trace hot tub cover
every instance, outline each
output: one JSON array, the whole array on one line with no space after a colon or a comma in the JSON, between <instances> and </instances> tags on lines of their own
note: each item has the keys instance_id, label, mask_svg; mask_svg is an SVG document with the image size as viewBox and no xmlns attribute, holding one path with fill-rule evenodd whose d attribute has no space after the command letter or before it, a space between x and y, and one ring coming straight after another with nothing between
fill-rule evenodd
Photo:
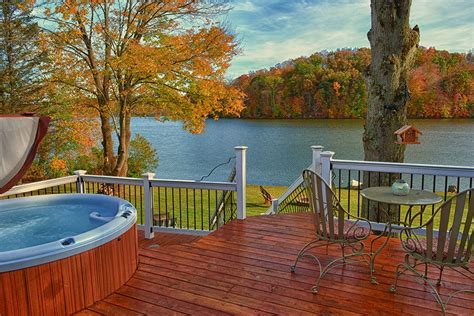
<instances>
[{"instance_id":1,"label":"hot tub cover","mask_svg":"<svg viewBox=\"0 0 474 316\"><path fill-rule=\"evenodd\" d=\"M0 115L0 194L6 192L18 182L26 172L32 163L40 143L47 131L48 125L50 121L50 117L35 117L29 114L23 115Z\"/></svg>"}]
</instances>

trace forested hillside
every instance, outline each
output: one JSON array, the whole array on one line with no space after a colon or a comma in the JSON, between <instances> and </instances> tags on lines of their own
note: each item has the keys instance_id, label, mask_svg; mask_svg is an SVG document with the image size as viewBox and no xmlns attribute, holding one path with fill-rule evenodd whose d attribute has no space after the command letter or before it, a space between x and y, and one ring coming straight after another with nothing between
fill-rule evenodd
<instances>
[{"instance_id":1,"label":"forested hillside","mask_svg":"<svg viewBox=\"0 0 474 316\"><path fill-rule=\"evenodd\" d=\"M261 70L240 76L231 84L246 93L245 107L241 117L252 118L359 118L365 116L367 97L366 85L364 79L364 72L370 62L370 50L365 48L341 51L316 53L308 57L302 57L279 64L269 70ZM472 52L467 54L451 53L430 48L419 48L416 65L411 73L409 84L410 98L407 115L412 118L461 118L474 117L474 66L472 62Z\"/></svg>"}]
</instances>

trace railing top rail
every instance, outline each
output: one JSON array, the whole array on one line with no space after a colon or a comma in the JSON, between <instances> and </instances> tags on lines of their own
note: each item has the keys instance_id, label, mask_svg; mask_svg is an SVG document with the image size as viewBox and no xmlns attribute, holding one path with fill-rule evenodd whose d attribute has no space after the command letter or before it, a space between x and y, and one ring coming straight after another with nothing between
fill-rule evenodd
<instances>
[{"instance_id":1,"label":"railing top rail","mask_svg":"<svg viewBox=\"0 0 474 316\"><path fill-rule=\"evenodd\" d=\"M98 183L119 184L132 185L136 185L138 186L143 185L143 180L139 178L123 177L110 176L98 175L80 175L84 182L85 181Z\"/></svg>"},{"instance_id":2,"label":"railing top rail","mask_svg":"<svg viewBox=\"0 0 474 316\"><path fill-rule=\"evenodd\" d=\"M48 188L76 182L78 177L79 176L74 175L58 178L45 180L26 184L23 184L15 186L8 191L0 195L0 197L18 194L26 193L39 190Z\"/></svg>"},{"instance_id":3,"label":"railing top rail","mask_svg":"<svg viewBox=\"0 0 474 316\"><path fill-rule=\"evenodd\" d=\"M356 170L363 171L394 173L400 173L419 174L432 175L474 178L474 167L462 166L436 165L425 164L405 163L382 162L374 161L361 161L347 160L331 159L332 169Z\"/></svg>"},{"instance_id":4,"label":"railing top rail","mask_svg":"<svg viewBox=\"0 0 474 316\"><path fill-rule=\"evenodd\" d=\"M236 183L232 182L215 182L205 181L185 180L163 179L153 179L149 181L153 187L172 187L177 188L200 189L220 190L231 191L236 191ZM3 196L28 192L53 186L60 185L77 181L78 175L61 178L48 180L17 186L11 189L10 191L0 195ZM139 178L123 177L96 175L86 175L80 175L83 181L99 183L119 184L143 186L143 179Z\"/></svg>"},{"instance_id":5,"label":"railing top rail","mask_svg":"<svg viewBox=\"0 0 474 316\"><path fill-rule=\"evenodd\" d=\"M236 191L237 187L236 183L232 182L213 182L205 181L183 180L161 179L151 179L150 182L152 187L168 187L177 188L200 189L218 190L231 191Z\"/></svg>"}]
</instances>

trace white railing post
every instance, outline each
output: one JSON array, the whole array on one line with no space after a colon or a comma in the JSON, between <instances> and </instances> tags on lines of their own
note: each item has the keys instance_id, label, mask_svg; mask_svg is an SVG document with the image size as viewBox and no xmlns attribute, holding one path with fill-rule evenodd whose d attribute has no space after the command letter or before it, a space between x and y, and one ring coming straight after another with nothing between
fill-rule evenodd
<instances>
[{"instance_id":1,"label":"white railing post","mask_svg":"<svg viewBox=\"0 0 474 316\"><path fill-rule=\"evenodd\" d=\"M76 193L78 193L82 194L85 192L84 187L84 183L82 177L82 176L86 174L88 172L85 170L77 170L73 173L77 176L78 176L76 183Z\"/></svg>"},{"instance_id":2,"label":"white railing post","mask_svg":"<svg viewBox=\"0 0 474 316\"><path fill-rule=\"evenodd\" d=\"M153 224L153 210L152 212L153 199L152 188L150 182L154 177L156 175L153 173L142 173L143 178L144 196L144 211L145 217L144 230L144 234L146 239L154 239Z\"/></svg>"},{"instance_id":3,"label":"white railing post","mask_svg":"<svg viewBox=\"0 0 474 316\"><path fill-rule=\"evenodd\" d=\"M272 214L276 214L278 213L278 209L279 201L278 199L272 199L271 210L272 208Z\"/></svg>"},{"instance_id":4,"label":"white railing post","mask_svg":"<svg viewBox=\"0 0 474 316\"><path fill-rule=\"evenodd\" d=\"M311 146L312 150L312 167L315 172L321 175L321 153L324 147L322 146Z\"/></svg>"},{"instance_id":5,"label":"white railing post","mask_svg":"<svg viewBox=\"0 0 474 316\"><path fill-rule=\"evenodd\" d=\"M335 153L330 151L324 151L323 153L322 151L320 155L321 159L321 177L326 181L330 188L331 186L332 188L332 177L331 160Z\"/></svg>"},{"instance_id":6,"label":"white railing post","mask_svg":"<svg viewBox=\"0 0 474 316\"><path fill-rule=\"evenodd\" d=\"M234 147L236 154L236 168L237 202L236 200L237 208L237 219L246 219L246 151L248 147L244 146L238 146Z\"/></svg>"}]
</instances>

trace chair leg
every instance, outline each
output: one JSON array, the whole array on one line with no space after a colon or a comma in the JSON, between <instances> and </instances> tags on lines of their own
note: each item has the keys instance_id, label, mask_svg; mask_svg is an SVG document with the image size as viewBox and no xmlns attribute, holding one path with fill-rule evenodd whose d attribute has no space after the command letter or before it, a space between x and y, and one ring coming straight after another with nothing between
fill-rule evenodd
<instances>
[{"instance_id":1,"label":"chair leg","mask_svg":"<svg viewBox=\"0 0 474 316\"><path fill-rule=\"evenodd\" d=\"M408 269L404 263L399 263L401 264L398 264L396 269L395 276L395 280L393 284L392 284L390 288L390 292L395 293L396 293L397 288L398 280L401 274L402 275ZM404 268L402 272L401 269L401 268Z\"/></svg>"},{"instance_id":2,"label":"chair leg","mask_svg":"<svg viewBox=\"0 0 474 316\"><path fill-rule=\"evenodd\" d=\"M439 277L436 284L438 286L442 285L441 284L441 280L444 267L445 266L441 266L440 268L440 272Z\"/></svg>"},{"instance_id":3,"label":"chair leg","mask_svg":"<svg viewBox=\"0 0 474 316\"><path fill-rule=\"evenodd\" d=\"M346 263L345 257L345 253L344 250L345 248L344 244L340 244L342 254L343 262Z\"/></svg>"},{"instance_id":4,"label":"chair leg","mask_svg":"<svg viewBox=\"0 0 474 316\"><path fill-rule=\"evenodd\" d=\"M317 247L318 246L314 244L318 242L321 241L317 239L308 243L304 246L302 248L299 252L296 258L294 263L291 267L291 272L295 273L294 272L296 271L296 267L300 259L305 255L307 251L313 248Z\"/></svg>"},{"instance_id":5,"label":"chair leg","mask_svg":"<svg viewBox=\"0 0 474 316\"><path fill-rule=\"evenodd\" d=\"M363 255L363 253L354 253L352 254L346 255L342 257L336 259L332 261L321 270L320 269L320 274L315 284L311 289L314 294L318 293L319 284L326 274L333 268L338 265L338 264L341 260L343 265L344 264L346 263L346 259L350 259L349 258Z\"/></svg>"},{"instance_id":6,"label":"chair leg","mask_svg":"<svg viewBox=\"0 0 474 316\"><path fill-rule=\"evenodd\" d=\"M446 306L443 302L441 297L435 286L431 282L425 278L424 274L420 273L415 269L416 265L413 267L406 263L402 263L397 266L395 281L394 284L392 284L390 288L390 292L395 293L397 289L397 285L399 276L408 270L412 272L417 277L416 280L419 284L430 290L436 301L440 306L442 310L443 315L447 314L446 313ZM403 271L400 269L403 268Z\"/></svg>"}]
</instances>

